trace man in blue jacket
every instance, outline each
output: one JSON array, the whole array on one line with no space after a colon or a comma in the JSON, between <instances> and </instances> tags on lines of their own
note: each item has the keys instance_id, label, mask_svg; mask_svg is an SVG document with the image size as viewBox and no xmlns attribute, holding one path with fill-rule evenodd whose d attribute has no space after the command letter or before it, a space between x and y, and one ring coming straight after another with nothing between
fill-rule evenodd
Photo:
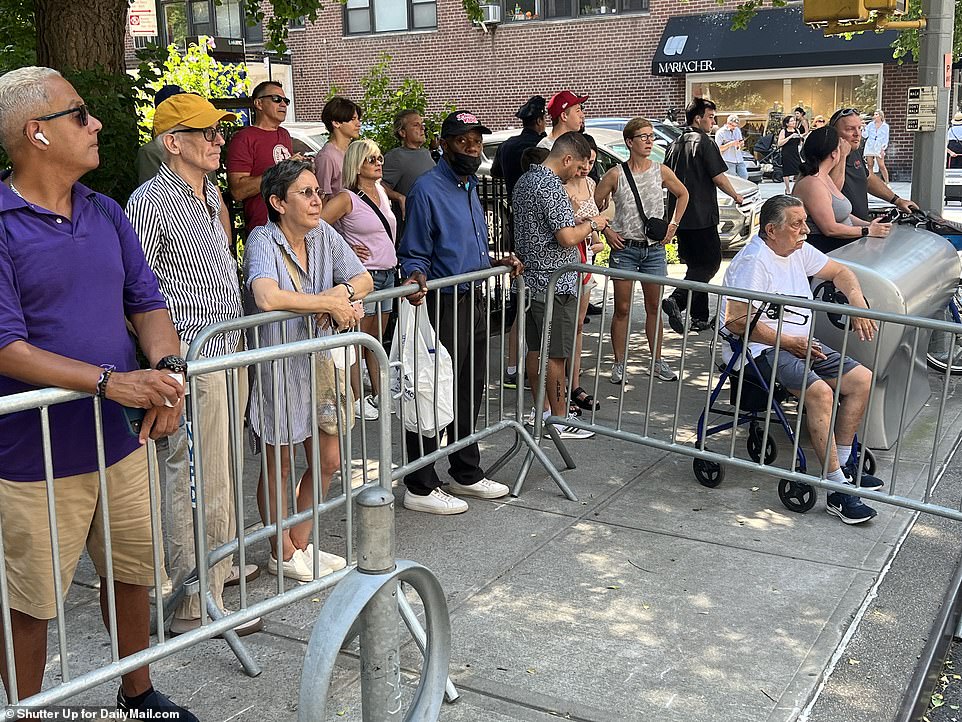
<instances>
[{"instance_id":1,"label":"man in blue jacket","mask_svg":"<svg viewBox=\"0 0 962 722\"><path fill-rule=\"evenodd\" d=\"M419 176L406 200L406 224L398 255L406 284L417 284L420 290L407 298L414 306L422 303L427 291L427 281L491 268L486 217L478 195L476 173L481 162L482 134L490 133L471 112L455 111L447 116L441 127L442 159L435 168ZM487 373L485 307L482 286L465 283L439 290L439 300L431 299L427 307L442 344L450 353L454 362L455 422L445 429L450 444L473 433L481 406ZM467 511L467 503L445 492L433 463L408 474L404 480L407 489L402 503L407 509L438 514L457 514ZM499 498L509 494L508 486L485 478L480 465L480 450L476 442L450 454L451 494L481 498ZM437 450L440 434L427 438L407 431L405 441L410 461ZM513 277L524 269L512 254L493 263L511 267Z\"/></svg>"}]
</instances>

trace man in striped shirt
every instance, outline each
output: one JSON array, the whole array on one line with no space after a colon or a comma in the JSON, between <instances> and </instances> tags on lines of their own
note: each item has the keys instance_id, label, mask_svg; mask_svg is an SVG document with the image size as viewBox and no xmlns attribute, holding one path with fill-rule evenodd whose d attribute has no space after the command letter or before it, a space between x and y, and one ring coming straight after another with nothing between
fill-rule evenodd
<instances>
[{"instance_id":1,"label":"man in striped shirt","mask_svg":"<svg viewBox=\"0 0 962 722\"><path fill-rule=\"evenodd\" d=\"M180 339L183 356L199 331L209 324L235 319L243 314L236 266L219 214L222 196L206 174L218 167L224 139L218 123L237 118L233 114L217 110L207 99L191 94L180 94L160 103L154 117L154 134L164 150L165 159L156 176L139 187L128 201L127 214L140 238L148 264L154 271ZM229 446L228 372L220 372L195 379L199 417L191 419L194 442L202 456L207 545L211 550L233 539L236 533ZM172 583L178 586L195 567L192 503L193 483L188 454L188 429L182 426L168 441L166 455L166 499L169 511L168 548ZM171 634L183 633L199 626L200 602L197 595L190 595L178 606L171 627ZM211 568L208 579L215 602L223 609L222 591L231 576L239 581L239 570L233 570L227 558ZM219 356L237 351L240 343L240 331L215 336L203 349L204 356ZM261 621L256 619L235 629L241 635L260 630ZM251 579L258 569L253 566L245 572ZM247 385L242 381L240 392L246 396Z\"/></svg>"}]
</instances>

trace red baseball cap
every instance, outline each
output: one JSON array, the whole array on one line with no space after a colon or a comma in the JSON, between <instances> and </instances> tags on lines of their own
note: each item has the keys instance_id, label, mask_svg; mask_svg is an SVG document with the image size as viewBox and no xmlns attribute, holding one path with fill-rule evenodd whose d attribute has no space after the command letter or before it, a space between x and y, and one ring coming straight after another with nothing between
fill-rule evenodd
<instances>
[{"instance_id":1,"label":"red baseball cap","mask_svg":"<svg viewBox=\"0 0 962 722\"><path fill-rule=\"evenodd\" d=\"M578 96L568 90L564 90L559 92L552 96L547 105L547 111L553 119L558 118L564 111L573 106L584 103L588 98L588 96Z\"/></svg>"}]
</instances>

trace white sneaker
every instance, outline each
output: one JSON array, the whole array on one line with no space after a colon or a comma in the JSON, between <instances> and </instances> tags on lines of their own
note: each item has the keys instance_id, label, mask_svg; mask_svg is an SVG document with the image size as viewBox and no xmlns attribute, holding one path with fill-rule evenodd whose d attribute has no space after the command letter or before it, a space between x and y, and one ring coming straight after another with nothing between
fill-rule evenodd
<instances>
[{"instance_id":1,"label":"white sneaker","mask_svg":"<svg viewBox=\"0 0 962 722\"><path fill-rule=\"evenodd\" d=\"M314 581L313 568L313 558L302 550L296 548L290 560L283 561L283 573L285 578L302 582ZM278 562L272 554L268 561L268 572L278 576ZM318 578L324 577L333 571L322 564L319 570Z\"/></svg>"},{"instance_id":2,"label":"white sneaker","mask_svg":"<svg viewBox=\"0 0 962 722\"><path fill-rule=\"evenodd\" d=\"M363 402L363 408L361 399L356 400L354 404L354 412L356 416L361 416L363 411L363 418L366 420L377 420L379 417L379 408L376 398L370 395L365 395Z\"/></svg>"},{"instance_id":3,"label":"white sneaker","mask_svg":"<svg viewBox=\"0 0 962 722\"><path fill-rule=\"evenodd\" d=\"M176 636L188 633L201 626L201 621L199 618L193 619L181 619L175 617L171 622L169 632L171 636ZM263 626L263 620L259 617L258 616L233 628L233 630L240 638L257 632L261 630ZM231 613L226 610L222 610L225 615ZM216 636L221 639L221 634Z\"/></svg>"},{"instance_id":4,"label":"white sneaker","mask_svg":"<svg viewBox=\"0 0 962 722\"><path fill-rule=\"evenodd\" d=\"M450 495L440 489L435 489L428 495L417 495L408 490L404 493L403 506L410 510L443 515L452 515L466 512L468 508L467 503Z\"/></svg>"},{"instance_id":5,"label":"white sneaker","mask_svg":"<svg viewBox=\"0 0 962 722\"><path fill-rule=\"evenodd\" d=\"M524 422L526 426L533 427L535 426L536 410L532 407L529 413L526 417ZM542 417L546 419L550 414L550 411L544 411Z\"/></svg>"},{"instance_id":6,"label":"white sneaker","mask_svg":"<svg viewBox=\"0 0 962 722\"><path fill-rule=\"evenodd\" d=\"M314 548L313 544L309 544L305 552L309 559L313 556L317 557L319 561L319 565L322 570L326 567L332 571L337 571L346 567L346 561L343 557Z\"/></svg>"},{"instance_id":7,"label":"white sneaker","mask_svg":"<svg viewBox=\"0 0 962 722\"><path fill-rule=\"evenodd\" d=\"M626 381L625 367L625 363L612 363L610 378L611 383L616 384L621 384Z\"/></svg>"},{"instance_id":8,"label":"white sneaker","mask_svg":"<svg viewBox=\"0 0 962 722\"><path fill-rule=\"evenodd\" d=\"M562 439L585 439L592 438L595 434L595 432L568 425L555 424L554 426Z\"/></svg>"},{"instance_id":9,"label":"white sneaker","mask_svg":"<svg viewBox=\"0 0 962 722\"><path fill-rule=\"evenodd\" d=\"M657 378L664 381L677 381L678 379L677 375L663 359L659 359L653 363L654 376Z\"/></svg>"},{"instance_id":10,"label":"white sneaker","mask_svg":"<svg viewBox=\"0 0 962 722\"><path fill-rule=\"evenodd\" d=\"M463 485L453 480L450 482L450 493L462 496L468 496L489 499L500 498L508 495L510 491L509 487L501 483L486 478L482 478L480 481L470 485Z\"/></svg>"}]
</instances>

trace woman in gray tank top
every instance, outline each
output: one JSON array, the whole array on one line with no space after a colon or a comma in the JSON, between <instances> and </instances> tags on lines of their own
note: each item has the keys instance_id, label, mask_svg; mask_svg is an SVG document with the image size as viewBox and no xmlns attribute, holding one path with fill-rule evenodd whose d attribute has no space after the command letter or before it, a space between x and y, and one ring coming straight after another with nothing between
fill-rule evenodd
<instances>
[{"instance_id":1,"label":"woman in gray tank top","mask_svg":"<svg viewBox=\"0 0 962 722\"><path fill-rule=\"evenodd\" d=\"M862 219L852 215L852 204L840 191L830 177L830 173L840 158L839 137L836 130L829 125L812 131L806 139L802 151L801 177L794 186L793 194L802 201L808 215L807 223L809 227L808 242L823 252L828 253L865 236L883 237L889 234L890 224Z\"/></svg>"},{"instance_id":2,"label":"woman in gray tank top","mask_svg":"<svg viewBox=\"0 0 962 722\"><path fill-rule=\"evenodd\" d=\"M615 206L614 218L605 235L612 248L610 262L611 268L667 277L667 268L664 245L673 238L688 204L688 192L671 169L649 160L655 137L651 121L638 117L628 122L622 132L630 154L627 163L611 168L596 187L595 196L599 208L604 209L612 199ZM646 315L645 329L655 377L665 381L676 381L678 376L661 357L663 325L660 320L663 283L642 283ZM615 307L611 325L611 336L614 359L610 379L612 383L620 384L626 381L627 317L633 294L633 281L614 280ZM663 187L678 199L664 239L648 239L639 206L639 200L647 218L663 218L665 211ZM625 171L626 167L629 171L639 197L637 201Z\"/></svg>"}]
</instances>

